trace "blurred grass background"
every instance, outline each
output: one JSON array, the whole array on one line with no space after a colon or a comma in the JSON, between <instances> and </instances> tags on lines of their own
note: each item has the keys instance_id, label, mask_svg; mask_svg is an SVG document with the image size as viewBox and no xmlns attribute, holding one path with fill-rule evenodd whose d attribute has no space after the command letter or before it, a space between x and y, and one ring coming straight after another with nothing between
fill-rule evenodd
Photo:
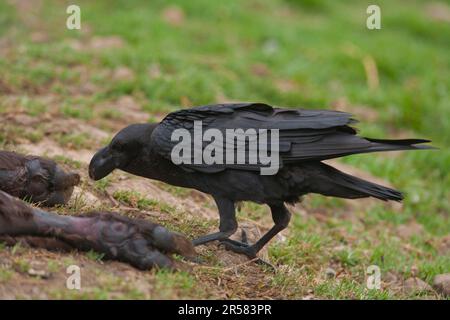
<instances>
[{"instance_id":1,"label":"blurred grass background","mask_svg":"<svg viewBox=\"0 0 450 320\"><path fill-rule=\"evenodd\" d=\"M289 0L165 1L96 1L80 0L82 29L78 31L65 29L67 1L40 1L39 11L34 4L20 11L19 0L0 3L0 33L8 50L0 56L0 95L13 94L30 97L28 104L31 113L45 112L46 106L33 101L33 95L56 94L61 98L61 113L66 116L89 120L93 118L92 107L124 95L131 95L140 101L143 110L156 116L179 108L224 101L259 101L286 107L329 108L352 112L363 121L358 125L363 135L381 138L411 137L431 139L440 151L404 152L393 155L379 154L346 157L343 161L389 181L408 195L401 212L394 212L380 204L361 214L368 224L384 221L394 226L413 220L424 226L426 233L411 240L415 245L430 254L420 257L406 253L387 236L379 239L378 247L372 248L370 239L358 245L357 250L374 249L365 262L378 264L387 269L404 270L418 264L422 278L429 280L436 274L450 271L450 258L439 254L428 242L433 237L449 235L450 145L450 1L375 1L381 8L382 30L367 30L366 25L366 7L374 1ZM314 223L296 217L292 227L294 236L291 243L274 247L272 254L282 260L287 251L299 241L321 244L328 238L316 239L307 230L315 230ZM99 51L88 48L93 37L112 37L120 43ZM75 97L69 87L82 85L87 81L97 86L92 94ZM114 80L102 71L120 67L129 69L134 76ZM301 257L290 257L286 263L304 263ZM313 198L316 206L325 205L329 200ZM324 287L324 295L336 296L331 289ZM87 75L75 67L80 65L88 70ZM351 233L351 224L340 222Z\"/></svg>"}]
</instances>

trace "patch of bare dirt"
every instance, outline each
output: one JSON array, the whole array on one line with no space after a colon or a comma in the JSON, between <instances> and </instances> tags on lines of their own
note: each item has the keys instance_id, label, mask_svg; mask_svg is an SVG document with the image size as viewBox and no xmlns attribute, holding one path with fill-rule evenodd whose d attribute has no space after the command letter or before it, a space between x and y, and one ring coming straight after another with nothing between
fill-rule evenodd
<instances>
[{"instance_id":1,"label":"patch of bare dirt","mask_svg":"<svg viewBox=\"0 0 450 320\"><path fill-rule=\"evenodd\" d=\"M267 65L262 63L256 63L252 65L250 69L253 75L254 74L256 76L262 77L270 75L271 72Z\"/></svg>"},{"instance_id":2,"label":"patch of bare dirt","mask_svg":"<svg viewBox=\"0 0 450 320\"><path fill-rule=\"evenodd\" d=\"M294 81L289 79L278 79L275 83L276 87L282 92L286 93L289 92L293 92L300 89L299 88L298 84Z\"/></svg>"},{"instance_id":3,"label":"patch of bare dirt","mask_svg":"<svg viewBox=\"0 0 450 320\"><path fill-rule=\"evenodd\" d=\"M406 240L414 236L417 236L422 234L425 232L424 227L420 224L414 221L410 221L409 223L400 225L397 228L397 234L402 238Z\"/></svg>"},{"instance_id":4,"label":"patch of bare dirt","mask_svg":"<svg viewBox=\"0 0 450 320\"><path fill-rule=\"evenodd\" d=\"M93 153L89 150L75 150L69 149L65 150L52 140L48 139L45 139L37 143L27 143L17 146L17 150L21 150L23 153L51 157L61 156L83 162L88 163L92 157Z\"/></svg>"},{"instance_id":5,"label":"patch of bare dirt","mask_svg":"<svg viewBox=\"0 0 450 320\"><path fill-rule=\"evenodd\" d=\"M86 188L78 186L74 188L73 194L71 199L69 205L74 205L74 203L80 203L84 206L82 207L89 209L89 208L93 209L99 206L100 203L102 203L102 199L92 192Z\"/></svg>"},{"instance_id":6,"label":"patch of bare dirt","mask_svg":"<svg viewBox=\"0 0 450 320\"><path fill-rule=\"evenodd\" d=\"M444 22L450 22L450 6L447 4L443 2L431 2L433 3L428 3L425 8L426 13L432 20Z\"/></svg>"},{"instance_id":7,"label":"patch of bare dirt","mask_svg":"<svg viewBox=\"0 0 450 320\"><path fill-rule=\"evenodd\" d=\"M445 296L448 297L450 296L450 273L436 275L433 281L433 287L439 292Z\"/></svg>"},{"instance_id":8,"label":"patch of bare dirt","mask_svg":"<svg viewBox=\"0 0 450 320\"><path fill-rule=\"evenodd\" d=\"M39 16L39 13L41 10L43 2L42 0L36 0L32 1L24 0L8 0L9 3L15 7L18 14L23 23L28 26L32 30L36 30L36 28L42 25L42 21Z\"/></svg>"},{"instance_id":9,"label":"patch of bare dirt","mask_svg":"<svg viewBox=\"0 0 450 320\"><path fill-rule=\"evenodd\" d=\"M135 76L133 71L129 68L124 66L122 66L115 69L112 76L114 80L125 81L129 81L133 80Z\"/></svg>"},{"instance_id":10,"label":"patch of bare dirt","mask_svg":"<svg viewBox=\"0 0 450 320\"><path fill-rule=\"evenodd\" d=\"M125 41L119 36L112 35L110 36L106 36L102 37L98 36L93 37L87 40L72 40L68 43L72 49L82 51L86 50L93 51L100 51L110 49L119 49L125 47Z\"/></svg>"},{"instance_id":11,"label":"patch of bare dirt","mask_svg":"<svg viewBox=\"0 0 450 320\"><path fill-rule=\"evenodd\" d=\"M95 143L99 143L109 137L108 133L98 128L94 125L72 118L61 118L56 121L52 121L47 125L45 127L45 131L47 134L58 133L65 133L63 134L74 133L87 134Z\"/></svg>"},{"instance_id":12,"label":"patch of bare dirt","mask_svg":"<svg viewBox=\"0 0 450 320\"><path fill-rule=\"evenodd\" d=\"M162 74L161 69L159 64L156 63L152 63L148 68L147 72L150 79L157 79L161 78Z\"/></svg>"},{"instance_id":13,"label":"patch of bare dirt","mask_svg":"<svg viewBox=\"0 0 450 320\"><path fill-rule=\"evenodd\" d=\"M442 237L437 245L437 249L440 254L445 255L449 255L450 253L450 235L448 235L443 237Z\"/></svg>"},{"instance_id":14,"label":"patch of bare dirt","mask_svg":"<svg viewBox=\"0 0 450 320\"><path fill-rule=\"evenodd\" d=\"M185 14L183 10L180 7L172 5L165 8L162 12L162 16L164 21L173 26L181 26L183 23L185 19Z\"/></svg>"},{"instance_id":15,"label":"patch of bare dirt","mask_svg":"<svg viewBox=\"0 0 450 320\"><path fill-rule=\"evenodd\" d=\"M433 292L433 288L427 283L419 278L415 277L411 277L404 282L403 290L407 293L410 294L422 293L429 292Z\"/></svg>"},{"instance_id":16,"label":"patch of bare dirt","mask_svg":"<svg viewBox=\"0 0 450 320\"><path fill-rule=\"evenodd\" d=\"M107 112L118 113L110 118L108 122L110 128L117 131L128 125L132 123L141 123L148 122L149 118L150 118L149 114L143 111L142 110L141 104L137 101L135 97L128 95L124 95L111 102L106 102L96 106L95 109L95 114L99 116L100 119L102 115L109 113Z\"/></svg>"}]
</instances>

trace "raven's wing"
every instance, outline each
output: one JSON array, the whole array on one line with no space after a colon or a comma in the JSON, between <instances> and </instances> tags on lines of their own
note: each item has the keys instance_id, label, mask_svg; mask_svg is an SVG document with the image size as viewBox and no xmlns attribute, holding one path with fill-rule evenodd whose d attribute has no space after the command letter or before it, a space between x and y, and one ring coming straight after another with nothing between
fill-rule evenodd
<instances>
[{"instance_id":1,"label":"raven's wing","mask_svg":"<svg viewBox=\"0 0 450 320\"><path fill-rule=\"evenodd\" d=\"M314 160L318 161L356 153L397 149L406 144L426 142L421 140L400 140L393 146L387 147L379 142L357 136L354 128L348 126L356 122L349 113L336 111L322 110L288 109L274 108L266 104L258 103L240 103L238 104L226 104L210 105L177 111L166 116L153 131L151 139L154 150L167 159L171 159L172 150L178 144L179 140L171 141L172 133L177 129L185 129L194 141L194 121L201 121L203 133L209 129L218 129L223 135L223 154L225 155L227 144L233 144L235 153L239 152L232 140L226 140L226 129L256 130L248 136L250 140L257 141L261 138L261 129L279 129L279 160L280 168L283 164ZM193 148L188 163L179 164L183 169L207 172L218 172L229 168L245 170L258 170L265 165L245 163L241 164L226 163L208 165L203 163L195 164ZM218 147L217 141L211 142L202 142L202 152L210 143ZM246 140L245 146L246 160L248 160L249 140ZM266 149L271 150L270 143ZM270 141L270 137L266 139Z\"/></svg>"}]
</instances>

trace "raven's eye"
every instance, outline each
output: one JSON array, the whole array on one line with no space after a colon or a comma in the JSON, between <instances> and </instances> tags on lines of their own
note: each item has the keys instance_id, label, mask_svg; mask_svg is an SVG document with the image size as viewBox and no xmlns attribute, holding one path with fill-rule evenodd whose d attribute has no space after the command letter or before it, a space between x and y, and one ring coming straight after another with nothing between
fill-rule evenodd
<instances>
[{"instance_id":1,"label":"raven's eye","mask_svg":"<svg viewBox=\"0 0 450 320\"><path fill-rule=\"evenodd\" d=\"M120 151L119 152L123 150L124 148L124 144L119 142L117 142L113 144L112 149L116 151Z\"/></svg>"}]
</instances>

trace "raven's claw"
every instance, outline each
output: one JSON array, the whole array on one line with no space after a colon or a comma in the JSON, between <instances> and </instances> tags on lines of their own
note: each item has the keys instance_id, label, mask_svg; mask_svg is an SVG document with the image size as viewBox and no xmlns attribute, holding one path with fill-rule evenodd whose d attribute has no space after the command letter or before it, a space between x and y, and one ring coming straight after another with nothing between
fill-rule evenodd
<instances>
[{"instance_id":1,"label":"raven's claw","mask_svg":"<svg viewBox=\"0 0 450 320\"><path fill-rule=\"evenodd\" d=\"M249 259L254 260L255 263L269 267L272 271L276 271L276 267L270 263L262 259L257 257L257 253L254 247L254 246L248 244L248 243L241 242L234 240L230 239L226 239L219 242L224 245L225 249L237 253L246 255Z\"/></svg>"},{"instance_id":2,"label":"raven's claw","mask_svg":"<svg viewBox=\"0 0 450 320\"><path fill-rule=\"evenodd\" d=\"M246 231L243 229L242 228L241 235L241 239L242 243L249 245L248 244L248 239Z\"/></svg>"}]
</instances>

